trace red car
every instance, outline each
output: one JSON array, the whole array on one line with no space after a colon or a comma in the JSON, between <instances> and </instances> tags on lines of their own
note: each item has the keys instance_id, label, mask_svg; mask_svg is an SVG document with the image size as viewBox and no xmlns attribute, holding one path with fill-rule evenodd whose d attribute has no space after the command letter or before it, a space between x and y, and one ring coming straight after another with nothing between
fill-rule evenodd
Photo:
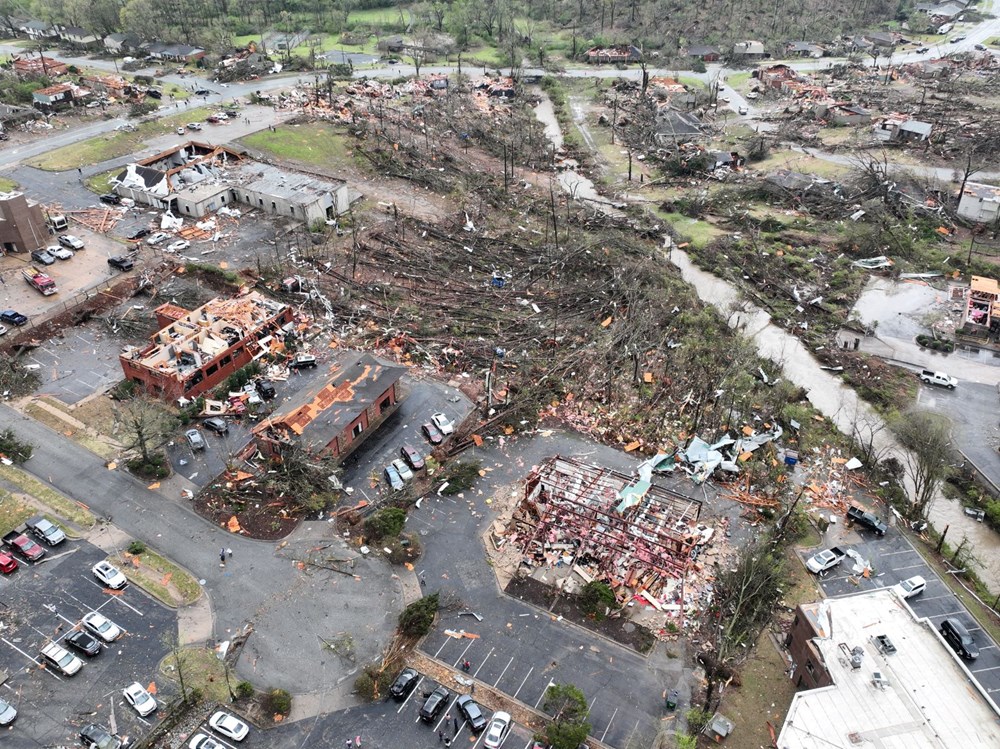
<instances>
[{"instance_id":1,"label":"red car","mask_svg":"<svg viewBox=\"0 0 1000 749\"><path fill-rule=\"evenodd\" d=\"M5 552L0 552L0 572L7 574L14 572L18 567L17 561L9 554Z\"/></svg>"},{"instance_id":2,"label":"red car","mask_svg":"<svg viewBox=\"0 0 1000 749\"><path fill-rule=\"evenodd\" d=\"M9 535L4 537L4 541L18 553L28 560L34 562L39 560L45 556L45 550L23 533L12 537Z\"/></svg>"},{"instance_id":3,"label":"red car","mask_svg":"<svg viewBox=\"0 0 1000 749\"><path fill-rule=\"evenodd\" d=\"M440 444L443 440L443 436L439 429L432 423L428 422L423 424L421 427L423 433L426 438L431 444L436 445Z\"/></svg>"}]
</instances>

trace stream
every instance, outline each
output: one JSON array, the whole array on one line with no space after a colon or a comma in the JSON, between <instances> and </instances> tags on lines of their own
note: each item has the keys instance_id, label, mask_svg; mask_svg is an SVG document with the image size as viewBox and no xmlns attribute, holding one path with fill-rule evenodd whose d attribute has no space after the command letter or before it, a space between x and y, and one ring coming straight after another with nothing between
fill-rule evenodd
<instances>
[{"instance_id":1,"label":"stream","mask_svg":"<svg viewBox=\"0 0 1000 749\"><path fill-rule=\"evenodd\" d=\"M896 440L879 415L851 389L832 373L823 370L799 339L773 324L767 312L746 301L744 295L733 285L695 266L687 253L673 246L667 237L668 258L680 271L683 279L693 287L702 301L710 304L726 317L731 327L738 328L755 343L759 355L776 363L782 368L782 376L805 390L811 404L845 434L875 435L872 439L876 452L884 458L894 456L905 466L906 451ZM946 499L940 492L931 503L929 520L937 530L949 527L947 539L953 549L966 535L982 565L976 572L991 590L1000 592L1000 536L983 523L978 523L965 515L960 503ZM605 212L613 212L612 203L598 194L592 181L570 170L560 173L559 181L565 191L573 197ZM548 96L541 92L541 101L535 109L536 118L545 126L545 133L557 148L563 144L562 132ZM908 495L913 496L912 483L907 476L903 482Z\"/></svg>"}]
</instances>

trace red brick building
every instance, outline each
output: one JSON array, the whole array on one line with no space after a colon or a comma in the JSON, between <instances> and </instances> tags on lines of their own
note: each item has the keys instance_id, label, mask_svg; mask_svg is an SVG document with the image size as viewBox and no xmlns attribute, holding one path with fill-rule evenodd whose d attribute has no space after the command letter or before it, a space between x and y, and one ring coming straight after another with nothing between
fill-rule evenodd
<instances>
[{"instance_id":1,"label":"red brick building","mask_svg":"<svg viewBox=\"0 0 1000 749\"><path fill-rule=\"evenodd\" d=\"M234 299L215 299L191 312L172 304L161 305L154 311L161 329L153 335L150 345L122 353L120 362L126 378L139 384L151 395L169 400L184 398L192 399L214 388L232 374L267 351L274 335L294 318L291 307L267 298L255 291Z\"/></svg>"},{"instance_id":2,"label":"red brick building","mask_svg":"<svg viewBox=\"0 0 1000 749\"><path fill-rule=\"evenodd\" d=\"M368 353L352 353L342 358L333 369L330 377L298 393L268 419L255 427L253 431L258 449L266 456L279 457L284 446L298 443L310 452L331 452L335 457L343 459L396 410L403 397L400 380L406 368L381 363Z\"/></svg>"},{"instance_id":3,"label":"red brick building","mask_svg":"<svg viewBox=\"0 0 1000 749\"><path fill-rule=\"evenodd\" d=\"M795 665L794 678L797 689L811 689L833 685L833 680L825 663L823 655L815 643L817 638L829 638L832 624L827 621L829 617L823 613L823 609L820 603L802 604L797 607L794 620L786 636L785 645Z\"/></svg>"}]
</instances>

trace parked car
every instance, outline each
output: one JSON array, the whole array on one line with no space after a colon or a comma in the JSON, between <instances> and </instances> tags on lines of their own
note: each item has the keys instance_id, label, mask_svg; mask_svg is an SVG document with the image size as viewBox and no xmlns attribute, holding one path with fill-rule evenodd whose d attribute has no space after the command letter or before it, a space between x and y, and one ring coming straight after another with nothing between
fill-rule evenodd
<instances>
[{"instance_id":1,"label":"parked car","mask_svg":"<svg viewBox=\"0 0 1000 749\"><path fill-rule=\"evenodd\" d=\"M89 631L106 643L111 643L118 639L122 635L122 631L117 625L102 614L95 611L84 615L81 622Z\"/></svg>"},{"instance_id":2,"label":"parked car","mask_svg":"<svg viewBox=\"0 0 1000 749\"><path fill-rule=\"evenodd\" d=\"M9 553L0 551L0 572L7 574L12 573L18 569L18 564L15 558Z\"/></svg>"},{"instance_id":3,"label":"parked car","mask_svg":"<svg viewBox=\"0 0 1000 749\"><path fill-rule=\"evenodd\" d=\"M422 425L421 429L424 435L429 442L434 445L440 444L443 440L443 436L436 426L432 423L429 422Z\"/></svg>"},{"instance_id":4,"label":"parked car","mask_svg":"<svg viewBox=\"0 0 1000 749\"><path fill-rule=\"evenodd\" d=\"M738 107L738 114L742 116L744 116L748 114L748 107L742 105Z\"/></svg>"},{"instance_id":5,"label":"parked car","mask_svg":"<svg viewBox=\"0 0 1000 749\"><path fill-rule=\"evenodd\" d=\"M92 571L95 577L110 589L120 589L125 587L128 582L127 578L115 567L106 561L101 561L92 566Z\"/></svg>"},{"instance_id":6,"label":"parked car","mask_svg":"<svg viewBox=\"0 0 1000 749\"><path fill-rule=\"evenodd\" d=\"M306 354L297 354L288 364L289 368L294 369L315 368L317 365L317 361L315 356L311 354Z\"/></svg>"},{"instance_id":7,"label":"parked car","mask_svg":"<svg viewBox=\"0 0 1000 749\"><path fill-rule=\"evenodd\" d=\"M134 262L131 257L124 255L119 255L108 258L108 265L121 271L126 272L132 270L134 267Z\"/></svg>"},{"instance_id":8,"label":"parked car","mask_svg":"<svg viewBox=\"0 0 1000 749\"><path fill-rule=\"evenodd\" d=\"M0 321L14 325L19 327L25 325L28 321L28 317L12 309L8 309L0 312Z\"/></svg>"},{"instance_id":9,"label":"parked car","mask_svg":"<svg viewBox=\"0 0 1000 749\"><path fill-rule=\"evenodd\" d=\"M395 700L400 701L404 699L413 691L420 679L418 672L411 668L404 668L397 677L389 689L389 693Z\"/></svg>"},{"instance_id":10,"label":"parked car","mask_svg":"<svg viewBox=\"0 0 1000 749\"><path fill-rule=\"evenodd\" d=\"M150 246L154 246L159 244L170 237L170 235L166 233L162 232L156 232L150 235L146 241L146 244Z\"/></svg>"},{"instance_id":11,"label":"parked car","mask_svg":"<svg viewBox=\"0 0 1000 749\"><path fill-rule=\"evenodd\" d=\"M242 741L248 735L249 729L247 724L228 713L221 711L217 711L209 720L209 724L213 730L226 737L234 741Z\"/></svg>"},{"instance_id":12,"label":"parked car","mask_svg":"<svg viewBox=\"0 0 1000 749\"><path fill-rule=\"evenodd\" d=\"M894 587L898 594L904 599L909 599L923 592L926 587L926 582L924 578L920 576L915 576L902 581Z\"/></svg>"},{"instance_id":13,"label":"parked car","mask_svg":"<svg viewBox=\"0 0 1000 749\"><path fill-rule=\"evenodd\" d=\"M487 721L480 707L470 695L462 695L457 699L456 704L458 710L468 723L472 732L476 734L480 733L487 725Z\"/></svg>"},{"instance_id":14,"label":"parked car","mask_svg":"<svg viewBox=\"0 0 1000 749\"><path fill-rule=\"evenodd\" d=\"M126 238L133 241L138 240L144 237L149 236L151 232L149 228L142 227L134 230L127 235Z\"/></svg>"},{"instance_id":15,"label":"parked car","mask_svg":"<svg viewBox=\"0 0 1000 749\"><path fill-rule=\"evenodd\" d=\"M123 689L123 695L128 703L132 706L141 717L145 717L156 711L157 707L156 701L144 687L138 682L134 682Z\"/></svg>"},{"instance_id":16,"label":"parked car","mask_svg":"<svg viewBox=\"0 0 1000 749\"><path fill-rule=\"evenodd\" d=\"M193 122L191 123L187 123L187 128L194 131L201 131L202 127L201 123L197 122Z\"/></svg>"},{"instance_id":17,"label":"parked car","mask_svg":"<svg viewBox=\"0 0 1000 749\"><path fill-rule=\"evenodd\" d=\"M99 196L99 200L105 204L114 205L120 205L123 199L118 195L114 193L106 193Z\"/></svg>"},{"instance_id":18,"label":"parked car","mask_svg":"<svg viewBox=\"0 0 1000 749\"><path fill-rule=\"evenodd\" d=\"M73 676L83 668L84 662L63 648L58 643L50 642L41 648L40 653L44 660L58 670L65 676Z\"/></svg>"},{"instance_id":19,"label":"parked car","mask_svg":"<svg viewBox=\"0 0 1000 749\"><path fill-rule=\"evenodd\" d=\"M949 645L962 657L972 661L978 657L979 651L974 640L962 623L953 618L945 618L940 625L940 632Z\"/></svg>"},{"instance_id":20,"label":"parked car","mask_svg":"<svg viewBox=\"0 0 1000 749\"><path fill-rule=\"evenodd\" d=\"M928 47L921 47L914 51L918 54L925 54L930 51Z\"/></svg>"},{"instance_id":21,"label":"parked car","mask_svg":"<svg viewBox=\"0 0 1000 749\"><path fill-rule=\"evenodd\" d=\"M511 717L508 713L501 711L497 711L493 716L486 733L484 740L484 746L488 749L498 749L502 745L510 730L511 724Z\"/></svg>"},{"instance_id":22,"label":"parked car","mask_svg":"<svg viewBox=\"0 0 1000 749\"><path fill-rule=\"evenodd\" d=\"M81 729L79 735L79 739L82 745L88 749L121 749L123 742L120 738L111 734L107 729L97 724L90 724Z\"/></svg>"},{"instance_id":23,"label":"parked car","mask_svg":"<svg viewBox=\"0 0 1000 749\"><path fill-rule=\"evenodd\" d=\"M38 249L31 252L32 259L43 265L52 265L56 262L56 258L47 251L47 249Z\"/></svg>"},{"instance_id":24,"label":"parked car","mask_svg":"<svg viewBox=\"0 0 1000 749\"><path fill-rule=\"evenodd\" d=\"M165 247L165 251L170 252L177 252L181 251L190 247L190 242L186 240L178 240L171 243Z\"/></svg>"},{"instance_id":25,"label":"parked car","mask_svg":"<svg viewBox=\"0 0 1000 749\"><path fill-rule=\"evenodd\" d=\"M224 745L215 740L203 733L198 733L189 741L188 745L189 749L225 749Z\"/></svg>"},{"instance_id":26,"label":"parked car","mask_svg":"<svg viewBox=\"0 0 1000 749\"><path fill-rule=\"evenodd\" d=\"M185 439L193 451L202 451L206 449L206 443L200 432L196 429L190 429L185 432Z\"/></svg>"},{"instance_id":27,"label":"parked car","mask_svg":"<svg viewBox=\"0 0 1000 749\"><path fill-rule=\"evenodd\" d=\"M17 717L17 710L4 699L0 698L0 726L10 725Z\"/></svg>"},{"instance_id":28,"label":"parked car","mask_svg":"<svg viewBox=\"0 0 1000 749\"><path fill-rule=\"evenodd\" d=\"M55 245L45 248L48 253L59 260L68 260L74 258L74 252L67 248Z\"/></svg>"},{"instance_id":29,"label":"parked car","mask_svg":"<svg viewBox=\"0 0 1000 749\"><path fill-rule=\"evenodd\" d=\"M176 131L178 135L185 135L186 131L184 127L177 127Z\"/></svg>"},{"instance_id":30,"label":"parked car","mask_svg":"<svg viewBox=\"0 0 1000 749\"><path fill-rule=\"evenodd\" d=\"M980 43L978 43L974 45L974 47L977 51L986 51L988 47Z\"/></svg>"},{"instance_id":31,"label":"parked car","mask_svg":"<svg viewBox=\"0 0 1000 749\"><path fill-rule=\"evenodd\" d=\"M392 490L399 491L405 488L405 485L400 475L393 464L385 467L384 472L385 477Z\"/></svg>"},{"instance_id":32,"label":"parked car","mask_svg":"<svg viewBox=\"0 0 1000 749\"><path fill-rule=\"evenodd\" d=\"M276 389L272 382L265 380L258 380L255 385L257 391L261 398L265 400L273 400L276 396Z\"/></svg>"},{"instance_id":33,"label":"parked car","mask_svg":"<svg viewBox=\"0 0 1000 749\"><path fill-rule=\"evenodd\" d=\"M431 418L433 423L443 435L447 436L454 432L454 423L442 412L435 412Z\"/></svg>"},{"instance_id":34,"label":"parked car","mask_svg":"<svg viewBox=\"0 0 1000 749\"><path fill-rule=\"evenodd\" d=\"M395 468L401 479L405 482L412 480L414 474L408 465L401 459L394 459L391 465Z\"/></svg>"},{"instance_id":35,"label":"parked car","mask_svg":"<svg viewBox=\"0 0 1000 749\"><path fill-rule=\"evenodd\" d=\"M59 235L58 240L59 244L73 250L80 250L84 249L85 245L79 238L74 235Z\"/></svg>"},{"instance_id":36,"label":"parked car","mask_svg":"<svg viewBox=\"0 0 1000 749\"><path fill-rule=\"evenodd\" d=\"M424 468L425 462L420 453L415 448L405 443L400 449L401 456L412 469L417 470Z\"/></svg>"},{"instance_id":37,"label":"parked car","mask_svg":"<svg viewBox=\"0 0 1000 749\"><path fill-rule=\"evenodd\" d=\"M229 428L228 423L224 418L218 417L211 417L204 420L203 424L205 428L219 435L223 436L229 434Z\"/></svg>"},{"instance_id":38,"label":"parked car","mask_svg":"<svg viewBox=\"0 0 1000 749\"><path fill-rule=\"evenodd\" d=\"M37 538L43 541L49 546L55 546L65 541L66 537L65 533L57 526L42 516L37 516L26 521L25 525L30 532Z\"/></svg>"},{"instance_id":39,"label":"parked car","mask_svg":"<svg viewBox=\"0 0 1000 749\"><path fill-rule=\"evenodd\" d=\"M81 629L71 633L65 638L65 642L74 649L91 657L98 655L101 650L101 642L87 632Z\"/></svg>"},{"instance_id":40,"label":"parked car","mask_svg":"<svg viewBox=\"0 0 1000 749\"><path fill-rule=\"evenodd\" d=\"M438 686L426 699L419 712L420 719L425 722L433 722L445 707L450 699L451 695L448 689L443 686Z\"/></svg>"}]
</instances>

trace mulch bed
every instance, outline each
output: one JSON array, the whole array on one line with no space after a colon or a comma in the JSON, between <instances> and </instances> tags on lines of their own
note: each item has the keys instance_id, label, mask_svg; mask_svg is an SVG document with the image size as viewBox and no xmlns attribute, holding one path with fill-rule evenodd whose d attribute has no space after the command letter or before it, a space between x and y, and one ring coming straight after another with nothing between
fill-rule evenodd
<instances>
[{"instance_id":1,"label":"mulch bed","mask_svg":"<svg viewBox=\"0 0 1000 749\"><path fill-rule=\"evenodd\" d=\"M600 621L590 618L579 610L573 596L561 595L550 613L554 617L560 616L581 626L605 636L640 653L647 653L655 642L654 634L648 629L625 618L606 618ZM504 592L511 596L528 602L547 611L552 604L556 592L554 588L530 577L519 579L515 576L506 587Z\"/></svg>"},{"instance_id":2,"label":"mulch bed","mask_svg":"<svg viewBox=\"0 0 1000 749\"><path fill-rule=\"evenodd\" d=\"M235 516L239 524L241 534L258 540L279 540L290 534L297 526L302 516L296 516L289 513L286 505L279 501L268 502L260 497L241 502L235 502L229 497L222 497L210 488L195 497L191 502L197 514L226 529L231 518Z\"/></svg>"}]
</instances>

